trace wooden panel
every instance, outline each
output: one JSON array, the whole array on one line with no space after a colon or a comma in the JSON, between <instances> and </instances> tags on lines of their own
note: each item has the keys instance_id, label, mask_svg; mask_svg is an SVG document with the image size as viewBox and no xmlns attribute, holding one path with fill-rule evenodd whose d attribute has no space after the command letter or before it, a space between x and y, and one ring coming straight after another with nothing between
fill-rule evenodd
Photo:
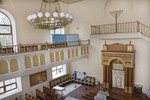
<instances>
[{"instance_id":1,"label":"wooden panel","mask_svg":"<svg viewBox=\"0 0 150 100\"><path fill-rule=\"evenodd\" d=\"M33 58L33 64L34 66L38 66L39 64L39 60L37 55L36 54Z\"/></svg>"},{"instance_id":2,"label":"wooden panel","mask_svg":"<svg viewBox=\"0 0 150 100\"><path fill-rule=\"evenodd\" d=\"M10 62L10 68L12 72L17 71L18 71L18 63L17 59L12 59Z\"/></svg>"},{"instance_id":3,"label":"wooden panel","mask_svg":"<svg viewBox=\"0 0 150 100\"><path fill-rule=\"evenodd\" d=\"M83 55L83 48L81 48L81 55Z\"/></svg>"},{"instance_id":4,"label":"wooden panel","mask_svg":"<svg viewBox=\"0 0 150 100\"><path fill-rule=\"evenodd\" d=\"M26 58L25 56L25 67L27 68L31 68L31 59L28 55Z\"/></svg>"},{"instance_id":5,"label":"wooden panel","mask_svg":"<svg viewBox=\"0 0 150 100\"><path fill-rule=\"evenodd\" d=\"M45 65L45 55L43 53L40 57L40 61L41 65Z\"/></svg>"},{"instance_id":6,"label":"wooden panel","mask_svg":"<svg viewBox=\"0 0 150 100\"><path fill-rule=\"evenodd\" d=\"M87 47L87 54L89 54L89 47Z\"/></svg>"},{"instance_id":7,"label":"wooden panel","mask_svg":"<svg viewBox=\"0 0 150 100\"><path fill-rule=\"evenodd\" d=\"M54 53L50 53L50 62L54 62Z\"/></svg>"},{"instance_id":8,"label":"wooden panel","mask_svg":"<svg viewBox=\"0 0 150 100\"><path fill-rule=\"evenodd\" d=\"M135 63L134 59L135 55L134 57L134 52L132 53L116 52L102 52L102 65L108 65L112 62L111 61L115 60L119 60L123 63L124 67L133 68L134 67L134 63Z\"/></svg>"},{"instance_id":9,"label":"wooden panel","mask_svg":"<svg viewBox=\"0 0 150 100\"><path fill-rule=\"evenodd\" d=\"M8 64L6 60L2 60L1 62L0 60L0 74L4 74L9 72L8 68Z\"/></svg>"},{"instance_id":10,"label":"wooden panel","mask_svg":"<svg viewBox=\"0 0 150 100\"><path fill-rule=\"evenodd\" d=\"M64 51L61 51L61 60L64 60Z\"/></svg>"},{"instance_id":11,"label":"wooden panel","mask_svg":"<svg viewBox=\"0 0 150 100\"><path fill-rule=\"evenodd\" d=\"M69 49L68 52L68 58L71 58L71 53Z\"/></svg>"},{"instance_id":12,"label":"wooden panel","mask_svg":"<svg viewBox=\"0 0 150 100\"><path fill-rule=\"evenodd\" d=\"M76 48L76 56L78 56L78 48Z\"/></svg>"},{"instance_id":13,"label":"wooden panel","mask_svg":"<svg viewBox=\"0 0 150 100\"><path fill-rule=\"evenodd\" d=\"M74 57L74 49L72 49L72 57Z\"/></svg>"},{"instance_id":14,"label":"wooden panel","mask_svg":"<svg viewBox=\"0 0 150 100\"><path fill-rule=\"evenodd\" d=\"M86 47L84 47L84 54L86 54Z\"/></svg>"},{"instance_id":15,"label":"wooden panel","mask_svg":"<svg viewBox=\"0 0 150 100\"><path fill-rule=\"evenodd\" d=\"M56 52L56 61L59 61L59 52Z\"/></svg>"},{"instance_id":16,"label":"wooden panel","mask_svg":"<svg viewBox=\"0 0 150 100\"><path fill-rule=\"evenodd\" d=\"M123 51L126 52L127 50L127 46L122 44L116 43L115 44L109 45L107 45L107 51L121 51L119 52Z\"/></svg>"}]
</instances>

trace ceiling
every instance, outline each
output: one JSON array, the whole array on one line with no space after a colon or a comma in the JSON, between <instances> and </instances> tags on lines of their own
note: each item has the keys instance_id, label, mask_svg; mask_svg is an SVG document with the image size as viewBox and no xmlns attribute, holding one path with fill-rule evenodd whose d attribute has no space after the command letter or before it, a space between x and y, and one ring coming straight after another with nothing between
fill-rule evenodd
<instances>
[{"instance_id":1,"label":"ceiling","mask_svg":"<svg viewBox=\"0 0 150 100\"><path fill-rule=\"evenodd\" d=\"M58 0L64 3L70 4L73 3L82 1L84 0ZM0 4L1 4L3 0L0 0Z\"/></svg>"},{"instance_id":2,"label":"ceiling","mask_svg":"<svg viewBox=\"0 0 150 100\"><path fill-rule=\"evenodd\" d=\"M84 0L58 0L64 3L70 4L73 3L82 1Z\"/></svg>"}]
</instances>

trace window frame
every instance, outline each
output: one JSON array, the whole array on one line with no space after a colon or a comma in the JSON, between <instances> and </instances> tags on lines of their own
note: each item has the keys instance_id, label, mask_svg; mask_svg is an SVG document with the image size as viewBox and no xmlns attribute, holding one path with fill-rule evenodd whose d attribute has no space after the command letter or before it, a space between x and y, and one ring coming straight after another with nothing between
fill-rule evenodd
<instances>
[{"instance_id":1,"label":"window frame","mask_svg":"<svg viewBox=\"0 0 150 100\"><path fill-rule=\"evenodd\" d=\"M53 72L56 71L56 72L55 76L56 75L63 73L63 65L59 65L59 66L56 66L56 70L52 70L52 74L53 76ZM57 72L61 69L62 69L62 72L60 73ZM57 67L61 66L61 68L59 68ZM53 66L52 68L54 68Z\"/></svg>"},{"instance_id":2,"label":"window frame","mask_svg":"<svg viewBox=\"0 0 150 100\"><path fill-rule=\"evenodd\" d=\"M2 81L0 82L3 82L3 86L0 87L1 88L5 89L4 90L4 92L0 93L0 95L10 91L14 90L18 88L17 85L17 79L15 77L15 81L16 82L5 85L5 81L6 81L8 80ZM15 83L16 87L16 88L11 89L7 91L6 92L6 87L9 86L14 85ZM9 81L11 80L10 78Z\"/></svg>"},{"instance_id":3,"label":"window frame","mask_svg":"<svg viewBox=\"0 0 150 100\"><path fill-rule=\"evenodd\" d=\"M4 14L8 19L10 23L10 25L6 24L0 24L0 26L10 26L11 30L10 28L10 33L0 33L0 35L4 35L11 36L12 43L10 44L13 45L13 34L12 27L12 23L10 19L7 14L3 13L5 12L0 11L0 13ZM6 46L8 46L7 43ZM2 44L1 43L1 45L2 45Z\"/></svg>"},{"instance_id":4,"label":"window frame","mask_svg":"<svg viewBox=\"0 0 150 100\"><path fill-rule=\"evenodd\" d=\"M59 65L54 67L53 66L51 70L52 70L52 74L51 72L52 76L52 79L54 79L62 76L66 74L67 74L67 67L66 66L68 65L65 64L61 64L63 65ZM58 66L63 66L61 68L57 68L58 70L53 70L53 68L60 67ZM63 70L62 71L61 73L57 72L59 71L59 69ZM58 74L53 74L53 72L56 72Z\"/></svg>"}]
</instances>

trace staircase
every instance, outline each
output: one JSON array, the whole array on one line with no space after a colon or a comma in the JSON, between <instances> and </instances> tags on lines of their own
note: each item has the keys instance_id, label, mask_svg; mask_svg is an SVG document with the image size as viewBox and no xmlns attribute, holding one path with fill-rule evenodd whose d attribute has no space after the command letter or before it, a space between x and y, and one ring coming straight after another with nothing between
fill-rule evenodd
<instances>
[{"instance_id":1,"label":"staircase","mask_svg":"<svg viewBox=\"0 0 150 100\"><path fill-rule=\"evenodd\" d=\"M100 89L100 86L102 85L95 85L97 86L93 87L89 90L85 92L86 93L81 96L85 98L86 98L90 100L94 100L95 95L97 94Z\"/></svg>"}]
</instances>

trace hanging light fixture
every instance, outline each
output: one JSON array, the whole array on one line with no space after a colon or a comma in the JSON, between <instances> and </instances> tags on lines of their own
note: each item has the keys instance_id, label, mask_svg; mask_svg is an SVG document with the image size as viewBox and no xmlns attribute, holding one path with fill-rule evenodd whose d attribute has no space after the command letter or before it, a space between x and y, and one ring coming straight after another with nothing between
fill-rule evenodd
<instances>
[{"instance_id":1,"label":"hanging light fixture","mask_svg":"<svg viewBox=\"0 0 150 100\"><path fill-rule=\"evenodd\" d=\"M67 13L65 14L62 10L60 3L59 4L58 0L42 0L42 2L40 10L37 14L32 14L27 17L27 19L31 24L32 25L36 28L47 29L51 30L55 30L55 29L64 27L68 24L70 24L73 20L73 16L71 14Z\"/></svg>"}]
</instances>

